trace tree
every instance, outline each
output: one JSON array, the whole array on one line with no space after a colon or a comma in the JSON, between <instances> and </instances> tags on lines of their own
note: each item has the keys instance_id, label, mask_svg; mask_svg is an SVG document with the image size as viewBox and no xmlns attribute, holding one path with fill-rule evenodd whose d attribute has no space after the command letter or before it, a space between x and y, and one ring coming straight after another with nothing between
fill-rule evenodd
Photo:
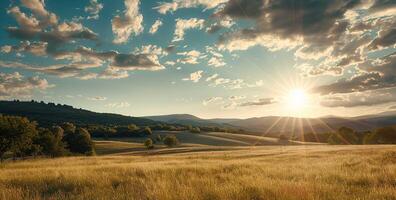
<instances>
[{"instance_id":1,"label":"tree","mask_svg":"<svg viewBox=\"0 0 396 200\"><path fill-rule=\"evenodd\" d=\"M163 141L162 140L161 135L159 134L156 135L156 140L159 142Z\"/></svg>"},{"instance_id":2,"label":"tree","mask_svg":"<svg viewBox=\"0 0 396 200\"><path fill-rule=\"evenodd\" d=\"M190 132L193 133L200 133L201 131L202 130L198 127L194 127L190 129Z\"/></svg>"},{"instance_id":3,"label":"tree","mask_svg":"<svg viewBox=\"0 0 396 200\"><path fill-rule=\"evenodd\" d=\"M73 133L68 133L65 137L65 141L66 141L71 152L76 153L88 155L93 155L94 153L94 145L92 141L89 133L86 129L82 128L77 128L75 132Z\"/></svg>"},{"instance_id":4,"label":"tree","mask_svg":"<svg viewBox=\"0 0 396 200\"><path fill-rule=\"evenodd\" d=\"M379 128L372 133L367 136L366 135L365 142L367 144L396 144L396 128L392 127L381 127L383 128Z\"/></svg>"},{"instance_id":5,"label":"tree","mask_svg":"<svg viewBox=\"0 0 396 200\"><path fill-rule=\"evenodd\" d=\"M167 147L172 147L178 145L179 143L178 138L177 140L176 136L172 135L167 135L164 139L163 141L165 145L169 146Z\"/></svg>"},{"instance_id":6,"label":"tree","mask_svg":"<svg viewBox=\"0 0 396 200\"><path fill-rule=\"evenodd\" d=\"M61 127L67 135L69 133L74 133L76 130L76 126L74 124L69 122L66 122L62 124Z\"/></svg>"},{"instance_id":7,"label":"tree","mask_svg":"<svg viewBox=\"0 0 396 200\"><path fill-rule=\"evenodd\" d=\"M38 136L35 139L34 144L41 146L41 151L44 155L48 155L52 157L63 156L66 152L64 143L62 142L63 134L63 129L59 127L53 127L52 131L48 129L40 129Z\"/></svg>"},{"instance_id":8,"label":"tree","mask_svg":"<svg viewBox=\"0 0 396 200\"><path fill-rule=\"evenodd\" d=\"M130 124L129 126L128 124L128 130L129 132L133 132L139 130L139 127L134 124Z\"/></svg>"},{"instance_id":9,"label":"tree","mask_svg":"<svg viewBox=\"0 0 396 200\"><path fill-rule=\"evenodd\" d=\"M33 142L33 137L37 136L36 124L35 122L31 122L26 118L22 117L10 116L6 116L0 115L0 159L3 160L4 154L8 151L12 152L14 159L18 156L25 156L32 146Z\"/></svg>"},{"instance_id":10,"label":"tree","mask_svg":"<svg viewBox=\"0 0 396 200\"><path fill-rule=\"evenodd\" d=\"M288 143L288 139L286 135L282 134L280 134L279 137L278 142L282 144L287 144Z\"/></svg>"},{"instance_id":11,"label":"tree","mask_svg":"<svg viewBox=\"0 0 396 200\"><path fill-rule=\"evenodd\" d=\"M152 135L152 131L150 127L146 127L140 132L146 135Z\"/></svg>"},{"instance_id":12,"label":"tree","mask_svg":"<svg viewBox=\"0 0 396 200\"><path fill-rule=\"evenodd\" d=\"M144 143L144 145L145 145L147 149L151 149L154 148L153 142L152 139L148 138Z\"/></svg>"},{"instance_id":13,"label":"tree","mask_svg":"<svg viewBox=\"0 0 396 200\"><path fill-rule=\"evenodd\" d=\"M339 128L337 132L336 132L331 135L330 136L328 140L329 144L359 144L359 137L358 139L357 134L353 129L346 127L343 127Z\"/></svg>"}]
</instances>

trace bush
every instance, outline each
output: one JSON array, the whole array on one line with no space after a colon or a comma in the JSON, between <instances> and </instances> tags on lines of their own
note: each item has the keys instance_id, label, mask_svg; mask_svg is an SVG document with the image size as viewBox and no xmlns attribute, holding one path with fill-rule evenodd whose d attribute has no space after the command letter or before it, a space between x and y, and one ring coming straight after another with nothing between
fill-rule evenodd
<instances>
[{"instance_id":1,"label":"bush","mask_svg":"<svg viewBox=\"0 0 396 200\"><path fill-rule=\"evenodd\" d=\"M176 136L172 135L169 135L165 137L163 141L165 145L167 145L169 147L177 146L179 143L178 138L177 140Z\"/></svg>"},{"instance_id":2,"label":"bush","mask_svg":"<svg viewBox=\"0 0 396 200\"><path fill-rule=\"evenodd\" d=\"M194 133L200 133L201 131L199 127L195 127L189 130L191 131L189 132Z\"/></svg>"},{"instance_id":3,"label":"bush","mask_svg":"<svg viewBox=\"0 0 396 200\"><path fill-rule=\"evenodd\" d=\"M65 137L65 141L66 141L71 152L74 153L89 155L93 155L94 153L94 146L89 133L86 129L82 128L78 128L74 133L68 133Z\"/></svg>"},{"instance_id":4,"label":"bush","mask_svg":"<svg viewBox=\"0 0 396 200\"><path fill-rule=\"evenodd\" d=\"M152 131L150 127L146 127L140 132L146 135L152 135Z\"/></svg>"},{"instance_id":5,"label":"bush","mask_svg":"<svg viewBox=\"0 0 396 200\"><path fill-rule=\"evenodd\" d=\"M147 149L151 149L154 148L153 142L151 138L149 138L144 142L144 146L145 145Z\"/></svg>"}]
</instances>

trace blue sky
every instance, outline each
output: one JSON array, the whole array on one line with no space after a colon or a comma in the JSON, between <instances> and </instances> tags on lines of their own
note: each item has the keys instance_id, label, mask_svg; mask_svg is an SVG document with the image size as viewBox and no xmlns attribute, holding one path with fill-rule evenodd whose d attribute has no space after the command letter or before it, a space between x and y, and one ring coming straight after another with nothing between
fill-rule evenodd
<instances>
[{"instance_id":1,"label":"blue sky","mask_svg":"<svg viewBox=\"0 0 396 200\"><path fill-rule=\"evenodd\" d=\"M240 0L194 0L152 1L126 0L112 1L103 0L69 1L21 0L17 1L1 1L0 58L0 98L44 101L66 104L95 111L117 113L136 116L181 113L190 113L204 118L227 117L237 117L241 118L273 115L286 115L312 117L327 115L352 116L387 111L394 107L396 82L395 45L395 3L383 1L324 1L300 2L293 7L288 1L271 2ZM153 25L157 20L161 25L154 31Z\"/></svg>"}]
</instances>

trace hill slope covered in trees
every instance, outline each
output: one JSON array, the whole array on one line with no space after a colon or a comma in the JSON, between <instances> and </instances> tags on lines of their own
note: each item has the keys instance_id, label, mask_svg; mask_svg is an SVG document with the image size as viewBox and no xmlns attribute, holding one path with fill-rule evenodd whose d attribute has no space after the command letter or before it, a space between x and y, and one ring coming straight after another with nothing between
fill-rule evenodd
<instances>
[{"instance_id":1,"label":"hill slope covered in trees","mask_svg":"<svg viewBox=\"0 0 396 200\"><path fill-rule=\"evenodd\" d=\"M82 109L73 108L73 106L50 103L39 102L5 101L0 101L0 114L22 116L38 122L42 126L51 126L55 124L59 124L65 122L70 122L76 124L83 124L122 125L135 124L141 126L153 125L158 123L152 120L144 118L126 116L117 114L101 113L94 112Z\"/></svg>"}]
</instances>

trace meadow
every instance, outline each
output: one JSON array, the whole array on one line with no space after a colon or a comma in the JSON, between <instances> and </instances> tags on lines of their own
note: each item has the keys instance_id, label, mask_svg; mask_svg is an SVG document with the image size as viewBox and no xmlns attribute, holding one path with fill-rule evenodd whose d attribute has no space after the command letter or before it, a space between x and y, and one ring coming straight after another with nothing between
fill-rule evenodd
<instances>
[{"instance_id":1,"label":"meadow","mask_svg":"<svg viewBox=\"0 0 396 200\"><path fill-rule=\"evenodd\" d=\"M152 153L147 150L138 155L127 155L127 151L139 149L139 144L129 144L121 142L97 142L97 152L102 155L90 157L70 157L51 159L39 159L11 162L7 162L0 165L0 199L139 199L297 199L357 199L361 200L384 199L396 199L396 145L357 145L339 146L321 145L234 147L216 149L214 147L183 153L178 152L178 149L185 149L190 147L175 148L172 152L162 154Z\"/></svg>"}]
</instances>

